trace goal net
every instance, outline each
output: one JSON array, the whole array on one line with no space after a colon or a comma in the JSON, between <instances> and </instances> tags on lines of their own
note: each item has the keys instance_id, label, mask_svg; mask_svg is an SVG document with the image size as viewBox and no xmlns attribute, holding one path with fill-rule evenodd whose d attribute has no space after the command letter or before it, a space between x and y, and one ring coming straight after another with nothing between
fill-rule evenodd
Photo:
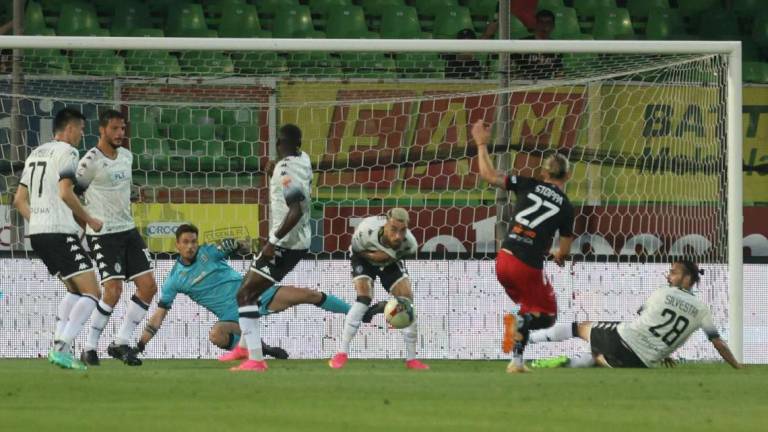
<instances>
[{"instance_id":1,"label":"goal net","mask_svg":"<svg viewBox=\"0 0 768 432\"><path fill-rule=\"evenodd\" d=\"M56 307L65 290L36 258L25 235L25 225L10 203L29 150L52 138L52 116L63 107L76 107L88 118L81 154L98 142L98 112L113 107L128 115L129 135L124 144L133 152L134 220L156 259L156 281L161 286L174 262L174 229L184 221L198 225L202 243L229 237L248 239L256 251L266 238L269 206L265 165L274 158L277 127L292 122L303 130L302 150L310 156L315 171L311 204L312 242L309 256L283 282L318 289L354 301L349 264L344 255L359 219L398 206L408 209L420 247L418 255L408 262L419 319L419 353L425 358L503 359L500 349L502 314L513 309L495 278L493 258L514 196L495 192L479 178L475 150L468 130L477 119L495 125L491 152L499 169L520 175L537 176L541 159L554 151L569 157L574 172L566 191L576 209L574 256L563 270L547 262L546 270L557 292L560 320L629 320L653 290L666 284L663 274L672 258L689 258L700 262L706 273L696 292L710 305L723 334L729 336L729 257L728 186L728 55L723 51L695 53L637 50L637 45L581 52L568 42L555 51L550 44L445 41L414 51L412 42L354 41L358 48L351 52L350 41L268 40L256 49L230 50L244 45L221 40L118 39L65 45L50 37L51 44L19 49L2 66L8 74L0 78L2 173L0 210L1 242L0 357L31 357L48 350ZM266 342L282 346L297 358L327 358L336 351L344 318L307 305L264 318ZM147 348L148 357L210 358L221 352L206 340L214 315L180 297L155 340ZM361 330L352 347L353 356L380 358L403 356L404 348L399 331L383 330L381 317ZM680 354L689 359L709 359L718 357L702 335L695 335ZM530 357L586 350L580 342L530 346ZM106 347L119 326L124 309L120 302L101 340ZM232 267L245 272L249 256L232 256ZM194 49L202 44L218 44L220 49ZM745 345L747 360L760 355ZM377 283L374 298L387 296Z\"/></svg>"}]
</instances>

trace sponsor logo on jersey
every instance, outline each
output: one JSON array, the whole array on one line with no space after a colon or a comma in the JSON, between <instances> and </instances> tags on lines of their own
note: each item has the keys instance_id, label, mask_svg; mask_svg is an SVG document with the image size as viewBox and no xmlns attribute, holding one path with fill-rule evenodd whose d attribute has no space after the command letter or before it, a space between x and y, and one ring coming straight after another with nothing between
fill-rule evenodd
<instances>
[{"instance_id":1,"label":"sponsor logo on jersey","mask_svg":"<svg viewBox=\"0 0 768 432\"><path fill-rule=\"evenodd\" d=\"M114 268L114 269L116 273L120 273L121 271L121 265L119 263L115 263Z\"/></svg>"}]
</instances>

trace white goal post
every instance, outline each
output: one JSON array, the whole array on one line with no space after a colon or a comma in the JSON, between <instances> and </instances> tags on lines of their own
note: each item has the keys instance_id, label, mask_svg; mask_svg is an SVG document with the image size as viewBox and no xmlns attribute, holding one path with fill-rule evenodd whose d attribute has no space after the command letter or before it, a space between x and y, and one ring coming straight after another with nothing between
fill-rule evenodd
<instances>
[{"instance_id":1,"label":"white goal post","mask_svg":"<svg viewBox=\"0 0 768 432\"><path fill-rule=\"evenodd\" d=\"M505 53L523 54L530 53L570 53L644 55L651 56L659 54L707 54L725 56L727 63L727 75L724 79L725 85L727 164L727 207L728 330L728 342L737 359L743 362L743 276L742 227L743 223L742 178L742 112L741 42L677 41L585 41L562 40L552 41L518 40L503 41L499 40L484 41L474 40L397 40L375 39L221 39L214 38L90 37L0 36L0 49L27 50L36 49L87 50L99 49L130 50L279 52L372 52L376 53L409 52L442 52ZM584 79L563 77L559 83L573 84ZM24 97L24 95L8 94L14 97ZM539 85L552 85L544 81Z\"/></svg>"}]
</instances>

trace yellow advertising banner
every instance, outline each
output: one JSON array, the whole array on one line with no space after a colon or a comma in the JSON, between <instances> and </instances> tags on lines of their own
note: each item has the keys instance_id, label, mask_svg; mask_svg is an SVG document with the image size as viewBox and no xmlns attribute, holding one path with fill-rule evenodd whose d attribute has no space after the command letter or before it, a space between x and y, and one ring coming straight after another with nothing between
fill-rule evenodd
<instances>
[{"instance_id":1,"label":"yellow advertising banner","mask_svg":"<svg viewBox=\"0 0 768 432\"><path fill-rule=\"evenodd\" d=\"M768 164L768 87L751 87L744 87L743 94L742 126L743 130L743 156L746 166L752 166ZM760 173L746 170L744 174L744 203L748 206L757 204L768 205L768 172Z\"/></svg>"},{"instance_id":2,"label":"yellow advertising banner","mask_svg":"<svg viewBox=\"0 0 768 432\"><path fill-rule=\"evenodd\" d=\"M206 243L215 242L228 237L239 239L257 240L259 236L259 214L258 205L228 204L134 204L132 208L137 227L152 252L175 252L175 231L178 226L185 223L195 224L199 230L199 243Z\"/></svg>"}]
</instances>

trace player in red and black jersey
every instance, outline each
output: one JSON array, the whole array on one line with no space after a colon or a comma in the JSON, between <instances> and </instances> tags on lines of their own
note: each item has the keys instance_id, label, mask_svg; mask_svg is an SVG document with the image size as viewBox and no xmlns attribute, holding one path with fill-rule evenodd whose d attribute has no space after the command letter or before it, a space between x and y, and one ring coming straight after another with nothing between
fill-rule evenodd
<instances>
[{"instance_id":1,"label":"player in red and black jersey","mask_svg":"<svg viewBox=\"0 0 768 432\"><path fill-rule=\"evenodd\" d=\"M503 242L496 258L496 268L497 278L510 298L521 307L517 316L505 316L504 352L508 352L514 347L513 358L506 370L511 373L527 371L522 361L530 330L548 328L556 322L557 308L554 290L543 272L543 262L549 251L555 232L559 231L560 237L559 248L554 254L554 260L558 265L563 266L573 240L574 209L564 191L565 185L570 176L568 159L557 153L545 159L542 166L542 180L505 174L495 170L487 149L491 136L490 128L479 120L472 128L472 136L478 149L478 158L481 177L492 185L515 193L517 198L509 232Z\"/></svg>"}]
</instances>

